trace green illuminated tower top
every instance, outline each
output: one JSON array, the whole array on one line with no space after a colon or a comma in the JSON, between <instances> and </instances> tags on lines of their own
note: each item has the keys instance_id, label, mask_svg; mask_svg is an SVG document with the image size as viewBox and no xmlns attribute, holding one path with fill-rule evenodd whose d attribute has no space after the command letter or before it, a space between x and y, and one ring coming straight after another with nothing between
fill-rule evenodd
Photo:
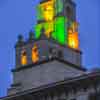
<instances>
[{"instance_id":1,"label":"green illuminated tower top","mask_svg":"<svg viewBox=\"0 0 100 100\"><path fill-rule=\"evenodd\" d=\"M45 34L47 38L51 38L55 40L57 42L62 45L66 45L72 47L70 48L78 49L79 45L78 37L77 26L78 26L76 20L76 7L75 3L71 0L42 0L38 6L37 7L37 23L35 27L35 38L38 39L40 38L41 34L41 30L43 29L45 30L44 33Z\"/></svg>"}]
</instances>

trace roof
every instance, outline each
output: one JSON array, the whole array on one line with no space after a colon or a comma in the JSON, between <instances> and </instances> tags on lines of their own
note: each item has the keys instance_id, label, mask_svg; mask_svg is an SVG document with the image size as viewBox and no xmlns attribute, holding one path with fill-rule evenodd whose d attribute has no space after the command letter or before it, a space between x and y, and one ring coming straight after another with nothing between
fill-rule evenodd
<instances>
[{"instance_id":1,"label":"roof","mask_svg":"<svg viewBox=\"0 0 100 100\"><path fill-rule=\"evenodd\" d=\"M81 76L79 76L74 78L66 79L65 80L50 84L42 86L43 87L33 88L19 93L13 94L15 95L11 95L4 97L0 98L0 100L7 100L12 98L21 96L31 94L29 93L34 93L40 91L51 88L54 88L58 86L64 85L68 85L72 83L75 83L77 81L82 81L82 82L87 80L90 81L91 81L89 84L91 84L91 82L94 81L99 81L100 83L100 72L95 72L91 73L85 74Z\"/></svg>"}]
</instances>

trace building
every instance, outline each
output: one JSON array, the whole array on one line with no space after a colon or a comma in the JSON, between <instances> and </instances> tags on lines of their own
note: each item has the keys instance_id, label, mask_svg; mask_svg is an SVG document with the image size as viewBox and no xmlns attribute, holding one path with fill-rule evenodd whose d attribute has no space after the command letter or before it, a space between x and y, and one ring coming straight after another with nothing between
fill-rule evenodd
<instances>
[{"instance_id":1,"label":"building","mask_svg":"<svg viewBox=\"0 0 100 100\"><path fill-rule=\"evenodd\" d=\"M29 33L29 37L27 41L24 40L22 35L19 36L15 47L16 53L16 65L14 69L12 70L13 76L13 83L9 89L8 88L7 96L0 99L1 100L100 100L100 71L88 72L86 70L82 65L81 60L82 53L79 48L78 29L78 23L76 19L76 4L71 0L41 0L40 4L37 7L37 23L34 28L35 32L30 31L32 32Z\"/></svg>"}]
</instances>

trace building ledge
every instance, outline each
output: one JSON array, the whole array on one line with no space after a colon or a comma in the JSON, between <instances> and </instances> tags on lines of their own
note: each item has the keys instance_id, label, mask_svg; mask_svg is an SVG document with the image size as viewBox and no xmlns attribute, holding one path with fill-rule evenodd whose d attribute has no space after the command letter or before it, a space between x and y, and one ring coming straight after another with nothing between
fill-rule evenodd
<instances>
[{"instance_id":1,"label":"building ledge","mask_svg":"<svg viewBox=\"0 0 100 100\"><path fill-rule=\"evenodd\" d=\"M79 85L83 86L87 84L89 85L93 84L93 82L99 81L100 83L100 72L95 72L97 73L90 73L86 74L73 78L67 79L57 82L50 84L49 84L35 88L30 89L23 91L10 95L9 95L5 97L0 98L2 100L9 100L7 99L11 100L15 99L14 98L26 95L29 95L34 93L38 93L40 90L40 92L43 91L48 90L52 88L56 88L57 90L57 87L67 86L70 87L68 86L73 86L77 88L76 84L77 85Z\"/></svg>"},{"instance_id":2,"label":"building ledge","mask_svg":"<svg viewBox=\"0 0 100 100\"><path fill-rule=\"evenodd\" d=\"M58 61L67 65L70 65L72 67L82 71L86 71L86 69L81 66L76 65L62 59L56 58L58 57L54 57L50 59L46 59L42 61L36 62L38 63L33 63L28 65L22 66L18 68L14 69L12 69L12 72L16 72L19 71L30 68L35 67L39 65L40 65L54 61Z\"/></svg>"}]
</instances>

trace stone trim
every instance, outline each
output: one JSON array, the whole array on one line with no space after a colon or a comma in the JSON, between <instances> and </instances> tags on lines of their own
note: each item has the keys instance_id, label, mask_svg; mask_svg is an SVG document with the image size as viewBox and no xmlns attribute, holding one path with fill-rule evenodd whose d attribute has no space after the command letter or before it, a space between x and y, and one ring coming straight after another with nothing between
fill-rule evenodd
<instances>
[{"instance_id":1,"label":"stone trim","mask_svg":"<svg viewBox=\"0 0 100 100\"><path fill-rule=\"evenodd\" d=\"M82 67L71 63L62 59L56 58L58 57L54 57L50 59L45 59L44 61L36 62L38 63L33 63L29 65L27 65L14 69L12 69L12 72L16 72L22 70L30 68L35 67L42 64L48 63L54 61L58 61L65 64L69 65L74 68L84 71L86 71L86 69Z\"/></svg>"},{"instance_id":2,"label":"stone trim","mask_svg":"<svg viewBox=\"0 0 100 100\"><path fill-rule=\"evenodd\" d=\"M13 98L18 98L16 97L20 98L19 97L34 95L33 96L38 94L39 96L41 93L45 94L43 93L47 94L48 92L52 92L53 90L53 92L57 91L61 89L64 89L61 91L66 91L66 88L68 92L69 91L75 87L77 88L77 84L79 87L79 89L83 88L84 90L84 85L86 85L86 84L90 86L91 85L95 82L100 80L100 72L96 72L98 73L95 73L95 75L92 73L85 75L80 76L75 78L69 79L62 81L61 81L54 83L46 85L36 88L31 89L24 91L11 95L7 96L3 98L0 98L0 99L5 100L13 100ZM92 77L95 77L95 80L92 79ZM86 82L87 81L89 82ZM87 83L84 83L85 82Z\"/></svg>"}]
</instances>

